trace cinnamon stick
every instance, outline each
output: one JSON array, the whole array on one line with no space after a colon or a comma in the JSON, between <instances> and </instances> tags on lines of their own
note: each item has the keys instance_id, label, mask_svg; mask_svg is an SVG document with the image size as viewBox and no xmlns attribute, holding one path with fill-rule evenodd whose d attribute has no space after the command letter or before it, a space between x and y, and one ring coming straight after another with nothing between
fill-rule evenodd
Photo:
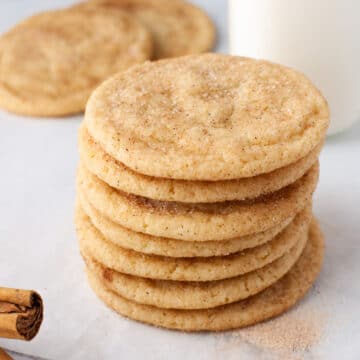
<instances>
[{"instance_id":1,"label":"cinnamon stick","mask_svg":"<svg viewBox=\"0 0 360 360\"><path fill-rule=\"evenodd\" d=\"M15 339L30 340L37 334L43 319L43 304L40 295L33 291L7 288L0 287L0 337Z\"/></svg>"},{"instance_id":2,"label":"cinnamon stick","mask_svg":"<svg viewBox=\"0 0 360 360\"><path fill-rule=\"evenodd\" d=\"M8 355L4 350L0 348L0 360L13 360L13 358Z\"/></svg>"}]
</instances>

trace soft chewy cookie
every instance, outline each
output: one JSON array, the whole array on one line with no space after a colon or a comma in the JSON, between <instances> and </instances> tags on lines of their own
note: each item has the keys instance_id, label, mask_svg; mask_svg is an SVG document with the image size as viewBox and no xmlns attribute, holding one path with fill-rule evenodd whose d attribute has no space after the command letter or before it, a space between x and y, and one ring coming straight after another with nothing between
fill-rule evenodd
<instances>
[{"instance_id":1,"label":"soft chewy cookie","mask_svg":"<svg viewBox=\"0 0 360 360\"><path fill-rule=\"evenodd\" d=\"M152 52L152 44L150 36L145 28L121 10L100 9L64 10L47 12L36 15L19 24L0 38L0 107L10 111L27 115L46 116L58 116L84 111L87 100L94 88L111 75L149 58Z\"/></svg>"},{"instance_id":2,"label":"soft chewy cookie","mask_svg":"<svg viewBox=\"0 0 360 360\"><path fill-rule=\"evenodd\" d=\"M265 61L217 54L204 54L146 63L134 67L129 71L115 76L101 85L93 94L87 106L85 121L88 131L105 152L136 172L151 176L187 180L203 180L213 181L251 177L286 166L299 160L308 154L323 140L329 121L328 105L320 93L305 76L289 68Z\"/></svg>"},{"instance_id":3,"label":"soft chewy cookie","mask_svg":"<svg viewBox=\"0 0 360 360\"><path fill-rule=\"evenodd\" d=\"M173 202L162 202L127 194L112 188L84 168L80 166L78 173L78 191L98 210L110 219L131 230L156 236L191 241L204 241L229 239L267 230L284 222L287 218L292 217L303 209L309 202L318 180L318 165L316 164L302 177L294 183L272 194L249 201L236 201L220 203L194 204L189 204Z\"/></svg>"},{"instance_id":4,"label":"soft chewy cookie","mask_svg":"<svg viewBox=\"0 0 360 360\"><path fill-rule=\"evenodd\" d=\"M197 181L177 180L147 176L137 173L113 158L104 151L88 133L85 126L81 126L79 133L79 149L82 162L87 169L109 185L125 192L157 200L195 203L218 202L233 200L241 200L253 198L276 191L294 182L306 173L316 162L323 144L319 144L308 154L303 158L287 166L275 170L269 173L259 175L255 177L221 181Z\"/></svg>"},{"instance_id":5,"label":"soft chewy cookie","mask_svg":"<svg viewBox=\"0 0 360 360\"><path fill-rule=\"evenodd\" d=\"M200 9L185 1L179 0L92 0L79 6L89 6L93 5L111 8L117 8L127 12L133 16L147 28L153 37L155 50L154 55L156 59L204 52L209 50L214 46L216 34L214 25L207 15Z\"/></svg>"},{"instance_id":6,"label":"soft chewy cookie","mask_svg":"<svg viewBox=\"0 0 360 360\"><path fill-rule=\"evenodd\" d=\"M308 237L305 233L291 250L280 258L262 268L240 276L228 279L208 282L191 282L155 280L137 277L132 276L117 272L105 267L84 253L84 257L89 271L103 281L104 285L116 293L127 299L138 303L156 306L162 308L185 309L201 309L210 308L242 300L258 293L271 285L285 275L296 262L304 249Z\"/></svg>"},{"instance_id":7,"label":"soft chewy cookie","mask_svg":"<svg viewBox=\"0 0 360 360\"><path fill-rule=\"evenodd\" d=\"M102 234L107 240L121 247L150 255L157 255L169 257L202 257L223 256L261 245L271 240L293 221L294 217L287 218L284 222L265 231L227 240L219 241L184 241L161 237L158 237L129 230L118 224L112 221L95 209L85 198L82 194L78 194L78 201L82 210L89 218L91 222ZM311 205L307 205L304 211L307 219L311 218Z\"/></svg>"},{"instance_id":8,"label":"soft chewy cookie","mask_svg":"<svg viewBox=\"0 0 360 360\"><path fill-rule=\"evenodd\" d=\"M79 208L76 217L76 227L81 251L87 254L103 265L116 271L141 277L165 280L194 281L208 281L219 280L237 276L256 270L274 261L282 256L292 248L307 233L309 220L304 213L294 219L292 223L273 239L262 245L226 256L200 258L174 258L148 255L119 247L106 240Z\"/></svg>"},{"instance_id":9,"label":"soft chewy cookie","mask_svg":"<svg viewBox=\"0 0 360 360\"><path fill-rule=\"evenodd\" d=\"M299 260L287 274L267 289L247 299L231 304L203 310L185 310L165 309L136 303L128 300L112 291L100 279L88 272L90 284L94 291L108 306L124 316L143 322L158 326L186 331L217 331L244 327L271 318L284 312L303 297L313 284L321 268L323 257L323 237L315 221L311 227L307 244L305 249Z\"/></svg>"}]
</instances>

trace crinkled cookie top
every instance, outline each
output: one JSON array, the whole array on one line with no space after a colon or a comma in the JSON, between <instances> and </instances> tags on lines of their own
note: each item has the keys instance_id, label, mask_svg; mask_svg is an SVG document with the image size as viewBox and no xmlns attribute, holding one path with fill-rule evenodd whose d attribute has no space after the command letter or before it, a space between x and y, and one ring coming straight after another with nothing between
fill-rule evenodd
<instances>
[{"instance_id":1,"label":"crinkled cookie top","mask_svg":"<svg viewBox=\"0 0 360 360\"><path fill-rule=\"evenodd\" d=\"M286 67L265 61L217 54L205 54L145 63L116 76L107 81L96 90L88 103L85 120L90 133L111 156L137 172L151 176L191 180L221 180L255 176L293 163L308 154L324 137L329 121L329 111L326 101L321 94L303 74Z\"/></svg>"}]
</instances>

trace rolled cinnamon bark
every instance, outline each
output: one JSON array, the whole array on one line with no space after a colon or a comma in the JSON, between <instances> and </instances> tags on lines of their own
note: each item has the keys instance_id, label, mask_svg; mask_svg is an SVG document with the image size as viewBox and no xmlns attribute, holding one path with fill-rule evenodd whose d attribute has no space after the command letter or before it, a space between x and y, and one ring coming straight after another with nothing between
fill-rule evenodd
<instances>
[{"instance_id":1,"label":"rolled cinnamon bark","mask_svg":"<svg viewBox=\"0 0 360 360\"><path fill-rule=\"evenodd\" d=\"M43 304L40 295L33 291L29 290L23 290L0 287L0 337L16 339L31 340L37 333L43 320Z\"/></svg>"},{"instance_id":2,"label":"rolled cinnamon bark","mask_svg":"<svg viewBox=\"0 0 360 360\"><path fill-rule=\"evenodd\" d=\"M13 360L13 358L8 355L5 351L0 348L0 360Z\"/></svg>"}]
</instances>

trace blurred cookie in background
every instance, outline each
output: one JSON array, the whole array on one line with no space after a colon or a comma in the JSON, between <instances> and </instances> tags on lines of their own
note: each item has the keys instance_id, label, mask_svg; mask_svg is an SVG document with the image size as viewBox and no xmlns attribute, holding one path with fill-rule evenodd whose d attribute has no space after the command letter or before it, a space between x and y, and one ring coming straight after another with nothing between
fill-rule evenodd
<instances>
[{"instance_id":1,"label":"blurred cookie in background","mask_svg":"<svg viewBox=\"0 0 360 360\"><path fill-rule=\"evenodd\" d=\"M84 8L94 6L99 6L103 8L117 8L123 10L137 18L150 32L154 39L154 58L156 59L200 53L209 51L214 47L216 39L216 30L214 24L204 11L197 7L187 2L180 0L90 0L77 5L76 7Z\"/></svg>"},{"instance_id":2,"label":"blurred cookie in background","mask_svg":"<svg viewBox=\"0 0 360 360\"><path fill-rule=\"evenodd\" d=\"M11 112L33 116L62 116L82 112L90 95L94 88L111 75L151 58L153 49L151 36L144 26L132 17L118 9L96 8L69 9L40 13L25 20L0 37L0 107Z\"/></svg>"}]
</instances>

